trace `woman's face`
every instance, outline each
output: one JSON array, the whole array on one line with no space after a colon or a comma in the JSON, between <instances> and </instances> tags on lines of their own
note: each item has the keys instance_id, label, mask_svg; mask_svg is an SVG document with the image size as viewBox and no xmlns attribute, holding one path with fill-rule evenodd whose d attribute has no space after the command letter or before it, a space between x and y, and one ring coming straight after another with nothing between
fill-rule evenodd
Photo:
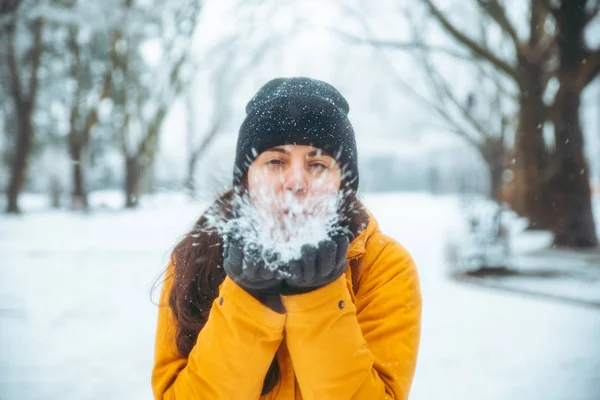
<instances>
[{"instance_id":1,"label":"woman's face","mask_svg":"<svg viewBox=\"0 0 600 400\"><path fill-rule=\"evenodd\" d=\"M334 158L314 147L302 145L284 145L275 147L265 151L258 156L251 165L248 172L248 188L252 201L261 208L276 214L287 214L293 211L291 205L300 205L304 214L316 214L328 199L335 199L340 188L341 182L341 170Z\"/></svg>"}]
</instances>

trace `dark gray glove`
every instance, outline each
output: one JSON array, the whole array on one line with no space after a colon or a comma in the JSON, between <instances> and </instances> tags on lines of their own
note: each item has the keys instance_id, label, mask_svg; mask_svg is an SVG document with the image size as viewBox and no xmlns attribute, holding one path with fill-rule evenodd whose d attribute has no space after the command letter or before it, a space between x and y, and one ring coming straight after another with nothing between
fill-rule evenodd
<instances>
[{"instance_id":1,"label":"dark gray glove","mask_svg":"<svg viewBox=\"0 0 600 400\"><path fill-rule=\"evenodd\" d=\"M241 287L268 307L278 312L283 312L283 307L280 297L280 291L282 282L282 278L273 270L266 267L265 259L271 266L276 260L276 255L263 251L262 247L252 243L246 244L239 238L233 238L229 237L225 246L223 267L228 276Z\"/></svg>"},{"instance_id":2,"label":"dark gray glove","mask_svg":"<svg viewBox=\"0 0 600 400\"><path fill-rule=\"evenodd\" d=\"M350 238L344 234L339 234L331 238L320 242L318 246L310 245L304 245L301 250L301 260L291 260L285 268L289 276L286 277L282 286L281 293L285 295L305 293L318 289L334 281L344 273L347 267L347 263L346 259L349 246Z\"/></svg>"}]
</instances>

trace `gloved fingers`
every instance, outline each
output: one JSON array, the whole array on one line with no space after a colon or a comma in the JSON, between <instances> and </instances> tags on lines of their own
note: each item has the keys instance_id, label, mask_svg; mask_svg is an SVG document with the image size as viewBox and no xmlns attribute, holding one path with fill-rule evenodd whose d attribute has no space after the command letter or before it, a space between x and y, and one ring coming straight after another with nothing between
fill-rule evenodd
<instances>
[{"instance_id":1,"label":"gloved fingers","mask_svg":"<svg viewBox=\"0 0 600 400\"><path fill-rule=\"evenodd\" d=\"M348 254L349 245L349 241L348 236L344 235L343 235L336 238L335 237L335 241L337 245L337 253L336 260L335 264L338 265L346 260L346 258Z\"/></svg>"},{"instance_id":2,"label":"gloved fingers","mask_svg":"<svg viewBox=\"0 0 600 400\"><path fill-rule=\"evenodd\" d=\"M331 240L326 240L319 243L317 259L317 277L324 278L329 276L335 267L336 263L337 244Z\"/></svg>"},{"instance_id":3,"label":"gloved fingers","mask_svg":"<svg viewBox=\"0 0 600 400\"><path fill-rule=\"evenodd\" d=\"M257 269L255 263L248 260L249 259L244 259L244 261L242 271L240 277L242 280L248 282L248 283L253 282L257 280Z\"/></svg>"},{"instance_id":4,"label":"gloved fingers","mask_svg":"<svg viewBox=\"0 0 600 400\"><path fill-rule=\"evenodd\" d=\"M261 280L270 280L274 279L275 275L275 271L267 267L262 267L264 268L259 269L258 276Z\"/></svg>"},{"instance_id":5,"label":"gloved fingers","mask_svg":"<svg viewBox=\"0 0 600 400\"><path fill-rule=\"evenodd\" d=\"M345 272L348 267L348 263L345 258L338 263L336 263L332 273L331 276L334 279L340 276Z\"/></svg>"},{"instance_id":6,"label":"gloved fingers","mask_svg":"<svg viewBox=\"0 0 600 400\"><path fill-rule=\"evenodd\" d=\"M274 279L275 275L275 271L274 267L275 265L271 263L261 263L261 267L258 270L258 278L262 280L270 280Z\"/></svg>"},{"instance_id":7,"label":"gloved fingers","mask_svg":"<svg viewBox=\"0 0 600 400\"><path fill-rule=\"evenodd\" d=\"M302 260L293 259L288 264L287 275L286 280L291 283L292 282L298 282L303 279L303 264Z\"/></svg>"},{"instance_id":8,"label":"gloved fingers","mask_svg":"<svg viewBox=\"0 0 600 400\"><path fill-rule=\"evenodd\" d=\"M243 273L242 277L250 281L254 281L259 278L258 273L261 268L264 264L262 258L262 250L257 244L253 243L247 243L244 249L245 252Z\"/></svg>"},{"instance_id":9,"label":"gloved fingers","mask_svg":"<svg viewBox=\"0 0 600 400\"><path fill-rule=\"evenodd\" d=\"M277 271L280 257L278 253L274 251L269 249L264 252L264 259L265 261L262 266L259 270L258 276L263 279L267 280L274 279Z\"/></svg>"},{"instance_id":10,"label":"gloved fingers","mask_svg":"<svg viewBox=\"0 0 600 400\"><path fill-rule=\"evenodd\" d=\"M246 257L247 263L247 267L244 271L244 276L248 281L253 282L257 285L264 285L276 278L276 272L279 261L279 254L271 250L264 251L262 246L250 243L247 247L247 252Z\"/></svg>"},{"instance_id":11,"label":"gloved fingers","mask_svg":"<svg viewBox=\"0 0 600 400\"><path fill-rule=\"evenodd\" d=\"M302 258L302 281L305 283L310 283L315 279L316 275L317 248L312 245L307 244L303 245L301 250Z\"/></svg>"},{"instance_id":12,"label":"gloved fingers","mask_svg":"<svg viewBox=\"0 0 600 400\"><path fill-rule=\"evenodd\" d=\"M239 221L235 220L231 220L227 225L224 229L225 229L225 240L228 242L236 242L242 244L244 243L244 238L242 232L242 230L240 226Z\"/></svg>"},{"instance_id":13,"label":"gloved fingers","mask_svg":"<svg viewBox=\"0 0 600 400\"><path fill-rule=\"evenodd\" d=\"M242 263L233 262L231 263L226 263L228 262L224 263L224 269L227 274L231 276L241 277L243 272L243 267Z\"/></svg>"},{"instance_id":14,"label":"gloved fingers","mask_svg":"<svg viewBox=\"0 0 600 400\"><path fill-rule=\"evenodd\" d=\"M240 276L242 272L244 256L243 249L238 242L229 242L225 247L224 251L225 253L224 258L223 267L228 274L232 274L238 276Z\"/></svg>"}]
</instances>

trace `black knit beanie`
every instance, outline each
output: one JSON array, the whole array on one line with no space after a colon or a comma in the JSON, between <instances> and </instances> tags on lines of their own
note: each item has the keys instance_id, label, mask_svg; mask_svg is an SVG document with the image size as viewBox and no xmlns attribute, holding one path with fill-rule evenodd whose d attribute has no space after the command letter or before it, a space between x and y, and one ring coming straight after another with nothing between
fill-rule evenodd
<instances>
[{"instance_id":1,"label":"black knit beanie","mask_svg":"<svg viewBox=\"0 0 600 400\"><path fill-rule=\"evenodd\" d=\"M252 162L264 151L272 147L290 144L309 145L322 150L335 158L342 169L343 182L356 191L359 183L358 177L357 152L354 131L348 118L349 106L344 97L331 85L322 81L304 77L272 79L262 87L246 106L247 115L240 128L237 144L233 183L235 188L240 185Z\"/></svg>"}]
</instances>

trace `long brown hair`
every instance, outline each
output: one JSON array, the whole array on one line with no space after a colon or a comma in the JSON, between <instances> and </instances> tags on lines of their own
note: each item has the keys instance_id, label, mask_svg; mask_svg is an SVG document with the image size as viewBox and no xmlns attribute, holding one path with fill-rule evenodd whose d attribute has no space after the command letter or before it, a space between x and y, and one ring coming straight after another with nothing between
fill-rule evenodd
<instances>
[{"instance_id":1,"label":"long brown hair","mask_svg":"<svg viewBox=\"0 0 600 400\"><path fill-rule=\"evenodd\" d=\"M169 306L173 313L177 326L176 345L181 357L187 357L195 344L199 333L208 319L212 304L217 297L219 288L226 275L222 267L222 252L223 240L211 223L211 219L216 215L226 221L233 217L233 201L239 194L238 190L231 189L218 197L196 222L193 228L175 248L170 256L174 267L174 280L169 297ZM368 213L353 191L347 191L338 211L342 218L339 224L349 229L356 237L368 224ZM262 396L274 389L280 378L280 369L275 357L263 382Z\"/></svg>"}]
</instances>

